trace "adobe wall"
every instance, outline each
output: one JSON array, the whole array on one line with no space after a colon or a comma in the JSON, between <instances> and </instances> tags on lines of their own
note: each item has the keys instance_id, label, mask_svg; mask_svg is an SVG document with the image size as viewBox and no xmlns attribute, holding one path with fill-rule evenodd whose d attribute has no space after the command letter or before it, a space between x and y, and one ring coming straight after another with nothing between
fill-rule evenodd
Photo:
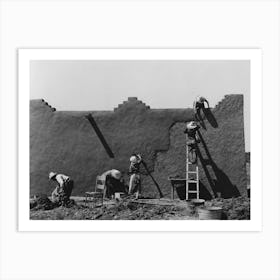
<instances>
[{"instance_id":1,"label":"adobe wall","mask_svg":"<svg viewBox=\"0 0 280 280\"><path fill-rule=\"evenodd\" d=\"M243 95L227 95L211 112L207 119L203 120L205 128L200 128L200 135L201 143L198 144L199 149L198 156L200 184L200 197L207 199L220 195L225 198L242 195L247 195L246 186L246 165L244 137L243 114ZM182 178L186 177L185 171L186 153L185 147L186 139L185 134L181 133L185 130L185 123L179 122L170 127L170 145L169 150L157 153L155 164L155 170L154 175L166 195L170 195L171 188L170 182L166 179L170 176ZM146 193L150 193L150 190L145 190ZM185 183L182 189L185 190Z\"/></svg>"},{"instance_id":2,"label":"adobe wall","mask_svg":"<svg viewBox=\"0 0 280 280\"><path fill-rule=\"evenodd\" d=\"M193 119L193 109L153 109L135 98L130 98L112 111L70 112L57 111L42 100L30 100L30 194L46 193L50 194L53 188L48 181L48 172L53 171L70 175L75 181L74 195L83 195L86 190L93 189L96 176L111 168L116 168L123 172L128 181L129 156L134 152L141 153L154 177L158 182L164 194L170 197L170 183L167 176L177 176L185 177L185 136L183 132L186 122ZM243 95L229 95L224 98L212 111L208 118L212 124L205 120L206 129L201 129L202 141L199 145L201 154L200 161L201 195L206 198L220 191L224 197L240 194L246 194L246 178L244 132L243 121ZM115 156L112 160L110 159L85 116L88 112L92 114L94 118ZM143 195L157 197L158 193L152 181L147 175L143 175Z\"/></svg>"}]
</instances>

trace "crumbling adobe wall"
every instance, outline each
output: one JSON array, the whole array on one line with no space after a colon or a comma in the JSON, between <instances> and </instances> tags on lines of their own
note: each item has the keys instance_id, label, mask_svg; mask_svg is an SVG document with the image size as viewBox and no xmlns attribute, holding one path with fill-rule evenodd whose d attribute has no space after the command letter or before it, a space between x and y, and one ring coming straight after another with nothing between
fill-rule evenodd
<instances>
[{"instance_id":1,"label":"crumbling adobe wall","mask_svg":"<svg viewBox=\"0 0 280 280\"><path fill-rule=\"evenodd\" d=\"M170 183L167 178L173 175L185 177L185 136L184 132L185 122L193 119L193 109L151 109L145 104L135 98L130 98L112 111L72 112L57 111L42 100L31 100L30 105L30 194L46 193L50 194L53 188L48 179L48 172L53 171L66 174L72 177L75 182L74 195L83 195L86 190L93 189L96 176L111 168L115 168L124 173L127 181L128 177L129 156L134 152L142 154L149 168L166 196L170 196ZM205 119L206 130L201 129L202 140L204 140L211 158L206 160L205 148L202 143L199 144L203 166L200 162L201 189L203 195L206 199L220 191L224 197L246 192L245 148L244 143L243 112L243 97L239 95L231 95L226 97L212 110L213 116L209 119L212 125ZM84 116L91 113L109 145L115 155L114 159L109 158L87 119ZM143 195L157 197L158 193L149 176L143 174ZM218 127L214 128L216 122Z\"/></svg>"},{"instance_id":2,"label":"crumbling adobe wall","mask_svg":"<svg viewBox=\"0 0 280 280\"><path fill-rule=\"evenodd\" d=\"M199 161L200 193L201 198L209 199L216 196L229 197L242 195L246 195L246 173L245 150L244 137L243 114L243 95L228 95L205 117L200 130L200 139L198 155ZM185 123L176 123L170 130L170 146L168 151L159 152L156 156L154 177L157 178L162 190L166 195L170 195L171 187L170 182L166 179L170 176L182 178L186 178L186 137L183 133L185 127ZM145 192L153 195L154 191L145 188Z\"/></svg>"},{"instance_id":3,"label":"crumbling adobe wall","mask_svg":"<svg viewBox=\"0 0 280 280\"><path fill-rule=\"evenodd\" d=\"M112 111L74 112L60 112L52 110L43 100L31 100L30 105L30 185L31 194L42 193L50 193L53 188L48 181L48 172L53 171L69 175L75 180L74 195L83 195L86 190L93 189L96 176L101 174L106 170L114 168L118 169L127 176L130 155L134 152L142 154L150 171L154 170L154 161L157 152L167 150L169 146L169 129L174 123L192 120L192 109L181 109L153 110L135 98L130 98ZM84 116L91 113L114 154L116 158L110 159L89 122Z\"/></svg>"}]
</instances>

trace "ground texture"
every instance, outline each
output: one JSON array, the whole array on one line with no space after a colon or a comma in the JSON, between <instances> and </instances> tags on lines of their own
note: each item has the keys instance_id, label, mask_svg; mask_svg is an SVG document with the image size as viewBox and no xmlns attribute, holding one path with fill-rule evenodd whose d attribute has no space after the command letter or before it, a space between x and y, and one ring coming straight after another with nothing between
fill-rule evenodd
<instances>
[{"instance_id":1,"label":"ground texture","mask_svg":"<svg viewBox=\"0 0 280 280\"><path fill-rule=\"evenodd\" d=\"M199 219L196 209L198 209L192 205L181 201L157 200L151 200L147 199L142 201L124 200L120 202L113 201L109 201L102 206L97 201L96 204L86 204L82 201L77 202L74 206L68 208L64 207L58 207L51 209L46 202L46 207L50 210L45 210L44 207L34 207L30 212L30 219L35 220L116 220L195 220ZM223 209L222 218L230 220L235 219L243 220L246 219L250 219L250 203L249 199L240 197L241 198L223 199L216 199L206 202L206 207L213 206L221 207Z\"/></svg>"}]
</instances>

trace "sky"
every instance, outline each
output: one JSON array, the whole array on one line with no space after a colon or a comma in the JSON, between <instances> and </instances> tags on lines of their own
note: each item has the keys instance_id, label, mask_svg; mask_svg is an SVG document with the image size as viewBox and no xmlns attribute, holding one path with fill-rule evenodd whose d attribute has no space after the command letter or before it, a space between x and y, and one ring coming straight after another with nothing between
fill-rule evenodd
<instances>
[{"instance_id":1,"label":"sky","mask_svg":"<svg viewBox=\"0 0 280 280\"><path fill-rule=\"evenodd\" d=\"M250 152L250 62L246 60L223 60L219 61L213 60L174 60L170 61L142 60L135 61L131 60L123 61L113 60L86 60L82 61L58 60L32 60L30 64L30 99L43 99L58 110L66 111L99 110L112 110L129 97L136 97L144 102L152 108L192 108L193 101L198 94L207 98L212 108L227 94L244 94L245 149Z\"/></svg>"}]
</instances>

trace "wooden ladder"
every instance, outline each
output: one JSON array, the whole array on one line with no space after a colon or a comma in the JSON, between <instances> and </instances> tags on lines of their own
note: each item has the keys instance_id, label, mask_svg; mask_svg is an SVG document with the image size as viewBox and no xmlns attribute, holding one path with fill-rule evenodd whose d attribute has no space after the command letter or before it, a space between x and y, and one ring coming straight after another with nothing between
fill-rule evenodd
<instances>
[{"instance_id":1,"label":"wooden ladder","mask_svg":"<svg viewBox=\"0 0 280 280\"><path fill-rule=\"evenodd\" d=\"M188 137L186 134L186 200L190 199L189 198L189 194L192 193L196 194L196 198L199 199L199 171L197 161L194 165L193 163L189 161L189 146L187 145ZM195 188L190 188L190 186L191 184L195 186Z\"/></svg>"}]
</instances>

